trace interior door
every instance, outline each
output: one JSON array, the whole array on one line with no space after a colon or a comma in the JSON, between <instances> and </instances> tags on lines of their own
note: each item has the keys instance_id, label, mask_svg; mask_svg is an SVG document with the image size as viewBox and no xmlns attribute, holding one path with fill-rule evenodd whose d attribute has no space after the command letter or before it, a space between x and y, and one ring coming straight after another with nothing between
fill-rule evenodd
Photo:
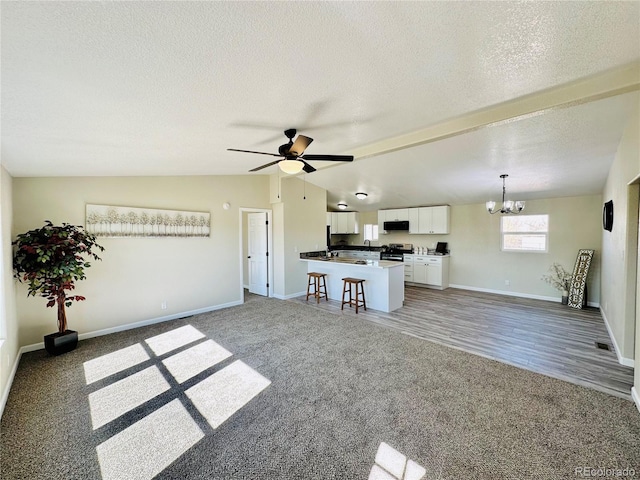
<instances>
[{"instance_id":1,"label":"interior door","mask_svg":"<svg viewBox=\"0 0 640 480\"><path fill-rule=\"evenodd\" d=\"M264 296L268 296L268 252L267 229L267 212L262 212L258 213L248 213L248 258L249 292Z\"/></svg>"}]
</instances>

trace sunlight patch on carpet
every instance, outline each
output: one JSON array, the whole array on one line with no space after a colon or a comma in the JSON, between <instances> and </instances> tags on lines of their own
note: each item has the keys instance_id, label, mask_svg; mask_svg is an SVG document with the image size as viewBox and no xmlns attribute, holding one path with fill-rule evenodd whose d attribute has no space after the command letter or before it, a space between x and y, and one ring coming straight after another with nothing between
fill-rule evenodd
<instances>
[{"instance_id":1,"label":"sunlight patch on carpet","mask_svg":"<svg viewBox=\"0 0 640 480\"><path fill-rule=\"evenodd\" d=\"M134 408L150 400L160 394L170 389L170 385L157 367L153 366L148 368L109 385L88 395L92 422L94 430L108 423Z\"/></svg>"},{"instance_id":2,"label":"sunlight patch on carpet","mask_svg":"<svg viewBox=\"0 0 640 480\"><path fill-rule=\"evenodd\" d=\"M107 377L145 361L153 361L154 365L89 394L89 404L94 431L164 393L155 403L164 403L163 399L179 397L160 407L144 418L128 426L96 447L103 480L126 479L147 480L155 477L205 436L185 406L191 402L214 430L272 383L242 361L236 361L221 369L187 389L184 383L234 355L211 339L199 342L206 335L189 325L144 340L152 352L148 354L144 344L137 344L85 363L85 375L88 384ZM164 359L158 357L186 346L183 350Z\"/></svg>"},{"instance_id":3,"label":"sunlight patch on carpet","mask_svg":"<svg viewBox=\"0 0 640 480\"><path fill-rule=\"evenodd\" d=\"M179 400L174 400L97 446L97 453L103 480L129 479L144 480L150 480L162 471L205 436Z\"/></svg>"},{"instance_id":4,"label":"sunlight patch on carpet","mask_svg":"<svg viewBox=\"0 0 640 480\"><path fill-rule=\"evenodd\" d=\"M419 480L423 478L426 473L426 469L418 464L414 461L409 459L403 454L384 442L382 442L379 447L375 459L375 463L370 472L368 480Z\"/></svg>"},{"instance_id":5,"label":"sunlight patch on carpet","mask_svg":"<svg viewBox=\"0 0 640 480\"><path fill-rule=\"evenodd\" d=\"M233 354L212 340L208 340L163 360L163 363L178 383L181 383L214 366L225 359L230 357Z\"/></svg>"},{"instance_id":6,"label":"sunlight patch on carpet","mask_svg":"<svg viewBox=\"0 0 640 480\"><path fill-rule=\"evenodd\" d=\"M184 326L147 339L146 342L156 355L160 356L166 353L205 337L205 335L190 325Z\"/></svg>"},{"instance_id":7,"label":"sunlight patch on carpet","mask_svg":"<svg viewBox=\"0 0 640 480\"><path fill-rule=\"evenodd\" d=\"M271 382L243 362L238 360L185 391L187 396L214 429L220 425L246 404L254 397L268 386Z\"/></svg>"},{"instance_id":8,"label":"sunlight patch on carpet","mask_svg":"<svg viewBox=\"0 0 640 480\"><path fill-rule=\"evenodd\" d=\"M86 383L87 385L137 365L149 359L149 357L142 345L136 344L131 346L102 356L83 363Z\"/></svg>"}]
</instances>

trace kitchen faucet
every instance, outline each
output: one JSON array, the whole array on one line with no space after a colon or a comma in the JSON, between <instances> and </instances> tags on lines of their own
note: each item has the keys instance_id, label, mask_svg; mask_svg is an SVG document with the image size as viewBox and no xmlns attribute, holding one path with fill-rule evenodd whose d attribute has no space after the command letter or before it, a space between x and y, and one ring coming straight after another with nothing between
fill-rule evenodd
<instances>
[{"instance_id":1,"label":"kitchen faucet","mask_svg":"<svg viewBox=\"0 0 640 480\"><path fill-rule=\"evenodd\" d=\"M371 246L371 240L369 239L367 239L365 240L364 241L365 246L367 242L369 242L368 246L370 251Z\"/></svg>"}]
</instances>

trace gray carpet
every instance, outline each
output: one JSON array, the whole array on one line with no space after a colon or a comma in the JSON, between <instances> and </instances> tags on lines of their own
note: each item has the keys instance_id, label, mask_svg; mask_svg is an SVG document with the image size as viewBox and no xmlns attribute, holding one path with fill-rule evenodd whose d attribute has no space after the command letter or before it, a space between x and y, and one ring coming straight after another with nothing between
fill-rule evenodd
<instances>
[{"instance_id":1,"label":"gray carpet","mask_svg":"<svg viewBox=\"0 0 640 480\"><path fill-rule=\"evenodd\" d=\"M204 436L155 477L166 479L367 479L380 443L385 442L426 468L425 479L557 479L576 478L575 467L633 468L640 477L640 412L629 401L391 331L356 317L333 315L296 303L250 296L242 306L83 341L77 350L59 357L49 357L43 350L23 355L0 426L0 476L4 479L101 479L96 447L177 398L202 430ZM93 431L88 395L208 338L234 355L182 384L169 379L171 389ZM239 359L272 383L214 430L185 395L185 390ZM206 338L86 386L83 363L184 325L193 325ZM116 478L136 478L132 466L123 461Z\"/></svg>"}]
</instances>

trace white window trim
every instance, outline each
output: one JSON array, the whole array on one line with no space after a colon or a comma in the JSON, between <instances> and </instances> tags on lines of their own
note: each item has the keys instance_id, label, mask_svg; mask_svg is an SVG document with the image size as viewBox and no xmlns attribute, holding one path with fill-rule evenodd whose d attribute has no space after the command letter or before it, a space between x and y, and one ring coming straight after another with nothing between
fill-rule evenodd
<instances>
[{"instance_id":1,"label":"white window trim","mask_svg":"<svg viewBox=\"0 0 640 480\"><path fill-rule=\"evenodd\" d=\"M376 224L364 224L363 233L363 237L364 241L375 241L379 239L378 225ZM371 233L371 238L367 238L367 227L370 227Z\"/></svg>"},{"instance_id":2,"label":"white window trim","mask_svg":"<svg viewBox=\"0 0 640 480\"><path fill-rule=\"evenodd\" d=\"M501 216L500 223L500 231L501 251L507 253L530 253L543 254L548 253L549 249L549 214L533 214L529 216L547 215L547 232L520 232L514 231L504 232L503 227L503 221ZM525 235L537 235L545 237L545 250L512 249L505 248L504 244L504 240L505 234L518 235L518 234Z\"/></svg>"}]
</instances>

